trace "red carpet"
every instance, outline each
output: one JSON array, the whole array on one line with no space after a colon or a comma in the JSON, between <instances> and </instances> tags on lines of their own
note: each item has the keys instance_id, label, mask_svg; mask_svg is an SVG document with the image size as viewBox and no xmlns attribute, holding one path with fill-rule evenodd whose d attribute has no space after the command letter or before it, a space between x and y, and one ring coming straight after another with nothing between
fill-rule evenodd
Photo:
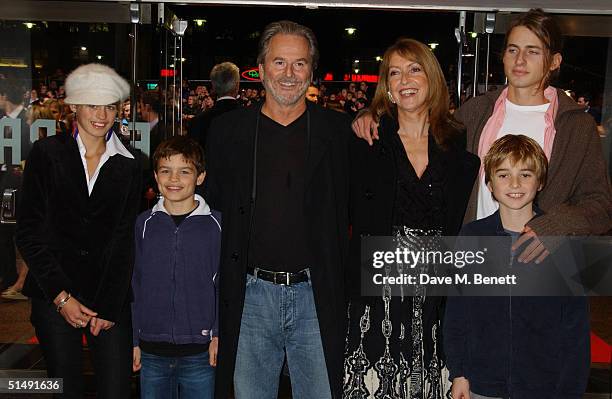
<instances>
[{"instance_id":1,"label":"red carpet","mask_svg":"<svg viewBox=\"0 0 612 399\"><path fill-rule=\"evenodd\" d=\"M27 340L28 345L29 344L39 344L39 343L36 336L34 336ZM87 344L86 337L83 333L83 346L86 346Z\"/></svg>"},{"instance_id":2,"label":"red carpet","mask_svg":"<svg viewBox=\"0 0 612 399\"><path fill-rule=\"evenodd\" d=\"M612 346L595 334L591 331L591 362L596 363L612 363Z\"/></svg>"}]
</instances>

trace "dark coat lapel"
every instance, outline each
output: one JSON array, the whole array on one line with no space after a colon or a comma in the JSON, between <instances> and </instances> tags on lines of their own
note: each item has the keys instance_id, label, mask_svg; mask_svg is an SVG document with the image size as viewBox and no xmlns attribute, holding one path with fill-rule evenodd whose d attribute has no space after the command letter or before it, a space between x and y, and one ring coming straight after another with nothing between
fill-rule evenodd
<instances>
[{"instance_id":1,"label":"dark coat lapel","mask_svg":"<svg viewBox=\"0 0 612 399\"><path fill-rule=\"evenodd\" d=\"M131 176L125 162L128 158L118 154L116 154L109 158L105 164L101 168L97 179L90 196L90 201L95 201L99 197L109 199L109 194L118 187L128 184L128 180Z\"/></svg>"},{"instance_id":2,"label":"dark coat lapel","mask_svg":"<svg viewBox=\"0 0 612 399\"><path fill-rule=\"evenodd\" d=\"M329 131L329 125L323 124L320 117L320 110L316 105L307 104L307 109L309 113L310 125L310 138L307 161L306 162L305 187L308 188L317 168L318 165L329 147L330 135L335 133Z\"/></svg>"},{"instance_id":3,"label":"dark coat lapel","mask_svg":"<svg viewBox=\"0 0 612 399\"><path fill-rule=\"evenodd\" d=\"M256 105L248 108L248 117L243 119L242 124L236 126L236 131L233 136L235 141L228 148L234 149L237 153L233 154L227 154L236 162L238 181L241 183L236 185L240 198L250 198L252 190L252 185L254 169L254 161L255 131L259 122L258 117L261 110L261 105ZM242 183L247 181L247 184Z\"/></svg>"},{"instance_id":4,"label":"dark coat lapel","mask_svg":"<svg viewBox=\"0 0 612 399\"><path fill-rule=\"evenodd\" d=\"M71 181L73 186L79 197L77 203L85 204L89 196L87 186L85 173L77 142L75 139L67 135L62 139L65 140L64 153L65 162L62 158L55 161L62 163L66 162L65 170Z\"/></svg>"}]
</instances>

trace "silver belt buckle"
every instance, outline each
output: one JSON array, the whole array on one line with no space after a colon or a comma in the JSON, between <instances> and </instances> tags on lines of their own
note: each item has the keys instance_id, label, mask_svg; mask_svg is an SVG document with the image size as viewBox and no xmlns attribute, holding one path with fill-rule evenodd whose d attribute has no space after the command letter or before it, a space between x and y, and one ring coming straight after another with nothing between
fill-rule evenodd
<instances>
[{"instance_id":1,"label":"silver belt buckle","mask_svg":"<svg viewBox=\"0 0 612 399\"><path fill-rule=\"evenodd\" d=\"M284 285L290 285L290 274L287 272L274 272L274 282L275 284ZM285 273L286 279L286 281L284 282L278 282L277 280L277 276L282 273Z\"/></svg>"}]
</instances>

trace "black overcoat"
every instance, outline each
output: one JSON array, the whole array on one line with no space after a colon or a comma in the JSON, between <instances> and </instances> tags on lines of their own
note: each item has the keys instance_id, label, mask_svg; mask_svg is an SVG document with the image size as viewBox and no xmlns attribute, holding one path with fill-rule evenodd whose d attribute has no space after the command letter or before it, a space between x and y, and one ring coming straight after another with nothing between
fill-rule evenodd
<instances>
[{"instance_id":1,"label":"black overcoat","mask_svg":"<svg viewBox=\"0 0 612 399\"><path fill-rule=\"evenodd\" d=\"M308 103L308 111L310 115L310 143L306 169L306 182L304 204L309 242L303 244L310 246L315 261L311 269L311 277L326 363L333 396L340 399L343 374L343 359L346 317L343 279L348 245L348 139L351 134L349 121L345 115ZM251 204L253 173L253 155L255 128L259 105L224 113L212 122L207 145L207 177L205 185L205 197L212 207L223 212L223 233L220 272L220 330L216 390L216 398L227 398L232 384L241 319L244 301L248 250L252 209Z\"/></svg>"},{"instance_id":2,"label":"black overcoat","mask_svg":"<svg viewBox=\"0 0 612 399\"><path fill-rule=\"evenodd\" d=\"M17 245L29 269L23 291L26 296L45 299L50 302L63 290L69 292L86 306L98 313L98 318L115 322L131 299L129 294L133 264L134 223L138 209L141 186L141 170L138 158L133 159L118 155L111 156L101 168L92 193L89 197L84 169L76 140L71 135L60 134L35 141L26 163L17 226L16 239Z\"/></svg>"}]
</instances>

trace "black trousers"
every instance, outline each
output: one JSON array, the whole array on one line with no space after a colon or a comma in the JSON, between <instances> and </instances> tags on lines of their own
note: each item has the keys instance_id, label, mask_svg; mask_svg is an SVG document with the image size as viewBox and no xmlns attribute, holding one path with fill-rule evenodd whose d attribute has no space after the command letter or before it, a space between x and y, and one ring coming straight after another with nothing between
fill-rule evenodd
<instances>
[{"instance_id":1,"label":"black trousers","mask_svg":"<svg viewBox=\"0 0 612 399\"><path fill-rule=\"evenodd\" d=\"M115 399L130 398L130 394L132 370L132 332L130 307L126 305L126 309L112 328L106 331L102 330L97 337L91 334L89 328L76 328L68 324L62 316L58 313L53 305L41 299L33 298L31 319L47 365L48 377L63 378L63 394L56 397L68 399L83 397L83 365L82 334L85 333L92 356L97 388L97 398Z\"/></svg>"}]
</instances>

